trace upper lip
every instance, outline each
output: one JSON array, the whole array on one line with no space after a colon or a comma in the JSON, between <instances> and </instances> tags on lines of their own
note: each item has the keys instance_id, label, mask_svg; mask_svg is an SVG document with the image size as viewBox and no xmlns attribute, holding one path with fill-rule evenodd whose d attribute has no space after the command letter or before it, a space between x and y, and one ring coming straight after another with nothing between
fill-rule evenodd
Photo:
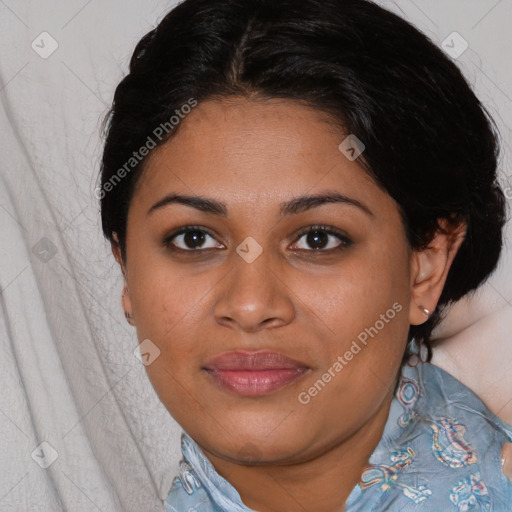
<instances>
[{"instance_id":1,"label":"upper lip","mask_svg":"<svg viewBox=\"0 0 512 512\"><path fill-rule=\"evenodd\" d=\"M267 350L253 352L237 350L236 351L226 352L219 355L210 360L204 367L207 370L217 370L221 371L236 370L258 371L284 369L307 369L307 365L288 357L281 353Z\"/></svg>"}]
</instances>

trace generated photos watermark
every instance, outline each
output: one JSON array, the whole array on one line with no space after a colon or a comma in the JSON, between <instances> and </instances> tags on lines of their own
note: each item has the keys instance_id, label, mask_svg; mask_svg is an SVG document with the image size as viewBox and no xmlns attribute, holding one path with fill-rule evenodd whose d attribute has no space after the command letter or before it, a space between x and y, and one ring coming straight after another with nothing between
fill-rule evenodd
<instances>
[{"instance_id":1,"label":"generated photos watermark","mask_svg":"<svg viewBox=\"0 0 512 512\"><path fill-rule=\"evenodd\" d=\"M157 145L156 138L159 142L185 118L198 103L194 98L191 98L178 109L175 110L175 114L170 117L168 121L163 122L158 125L147 138L144 144L138 150L133 152L131 157L117 171L109 180L100 187L96 187L94 191L94 196L99 200L104 198L107 193L114 189L114 187L144 159Z\"/></svg>"},{"instance_id":2,"label":"generated photos watermark","mask_svg":"<svg viewBox=\"0 0 512 512\"><path fill-rule=\"evenodd\" d=\"M385 313L380 315L379 319L375 321L374 325L366 328L357 335L357 340L354 339L349 349L342 355L338 355L335 361L307 391L303 391L298 394L298 401L304 405L308 404L319 392L323 390L328 383L332 381L357 354L364 348L359 345L358 340L363 346L367 346L369 337L373 339L403 308L400 303L396 302Z\"/></svg>"}]
</instances>

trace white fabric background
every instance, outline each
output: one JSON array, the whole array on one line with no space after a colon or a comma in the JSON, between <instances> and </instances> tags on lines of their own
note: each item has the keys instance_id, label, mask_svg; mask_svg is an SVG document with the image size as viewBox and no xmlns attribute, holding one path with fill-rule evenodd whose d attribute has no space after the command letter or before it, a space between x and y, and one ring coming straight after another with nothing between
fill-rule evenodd
<instances>
[{"instance_id":1,"label":"white fabric background","mask_svg":"<svg viewBox=\"0 0 512 512\"><path fill-rule=\"evenodd\" d=\"M44 2L0 0L0 304L0 511L161 511L179 460L179 428L156 397L141 363L132 355L137 343L134 329L124 321L120 301L123 280L100 230L98 202L93 196L101 152L100 125L137 40L157 23L174 2L121 0L48 0ZM509 22L512 17L512 3L508 0L402 0L382 3L406 17L439 43L455 30L469 42L469 49L457 60L500 125L505 148L499 172L510 199L512 195L510 138L512 122L512 39ZM512 423L512 348L510 337L512 329L512 282L509 222L505 252L499 269L478 295L454 307L437 335L447 341L436 351L434 361L478 392L493 411ZM34 39L43 52L40 33L46 31L58 42L57 50L45 60L30 47ZM58 458L45 470L35 461L50 462L55 453ZM50 48L48 39L44 39L45 52Z\"/></svg>"}]
</instances>

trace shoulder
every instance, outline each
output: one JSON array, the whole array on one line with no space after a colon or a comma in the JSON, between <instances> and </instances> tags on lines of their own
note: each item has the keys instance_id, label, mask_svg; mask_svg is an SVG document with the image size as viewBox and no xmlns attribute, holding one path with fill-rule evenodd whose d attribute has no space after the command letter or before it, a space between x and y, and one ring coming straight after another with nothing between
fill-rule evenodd
<instances>
[{"instance_id":1,"label":"shoulder","mask_svg":"<svg viewBox=\"0 0 512 512\"><path fill-rule=\"evenodd\" d=\"M415 367L405 366L397 386L382 440L369 460L371 464L363 473L359 486L361 491L358 500L362 502L369 500L381 507L400 504L403 510L469 510L472 506L476 510L510 510L512 502L512 484L503 471L501 462L503 446L512 440L512 427L493 414L471 390L444 370L429 363L421 363Z\"/></svg>"}]
</instances>

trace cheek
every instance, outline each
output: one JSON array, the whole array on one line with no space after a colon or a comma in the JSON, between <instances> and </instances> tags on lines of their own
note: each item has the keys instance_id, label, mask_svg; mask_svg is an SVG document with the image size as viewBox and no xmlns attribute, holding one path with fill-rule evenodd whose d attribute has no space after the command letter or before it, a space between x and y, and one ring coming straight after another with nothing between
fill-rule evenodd
<instances>
[{"instance_id":1,"label":"cheek","mask_svg":"<svg viewBox=\"0 0 512 512\"><path fill-rule=\"evenodd\" d=\"M196 385L197 375L189 371L181 364L180 360L176 358L165 349L166 354L162 353L153 363L145 368L148 378L158 397L173 418L177 422L184 428L201 430L201 426L209 423L213 419L221 420L222 416L219 412L211 408L211 404L206 400Z\"/></svg>"},{"instance_id":2,"label":"cheek","mask_svg":"<svg viewBox=\"0 0 512 512\"><path fill-rule=\"evenodd\" d=\"M164 403L173 409L173 415L180 412L183 407L190 414L190 407L203 401L198 397L196 401L193 397L199 364L204 356L205 346L210 343L209 334L205 326L205 317L210 309L212 297L215 293L215 287L221 278L218 272L204 272L200 274L192 275L176 265L172 266L167 262L147 261L139 266L140 272L133 272L133 307L136 317L137 336L140 342L148 339L158 347L160 354L151 365L146 366L146 371L156 391Z\"/></svg>"},{"instance_id":3,"label":"cheek","mask_svg":"<svg viewBox=\"0 0 512 512\"><path fill-rule=\"evenodd\" d=\"M320 417L333 408L330 418L336 423L347 420L347 411L357 409L364 415L381 401L396 377L406 346L409 327L408 315L409 299L409 283L407 246L399 245L394 248L381 245L384 249L377 251L362 251L347 259L336 273L319 278L311 276L297 282L297 295L304 298L304 311L311 311L309 321L314 323L317 331L316 336L323 341L318 346L318 352L323 354L323 366L315 377L319 377L330 369L336 375L324 396L315 401L316 412ZM338 361L337 368L332 367Z\"/></svg>"},{"instance_id":4,"label":"cheek","mask_svg":"<svg viewBox=\"0 0 512 512\"><path fill-rule=\"evenodd\" d=\"M205 306L208 295L204 296L206 289L191 279L164 270L160 272L154 267L140 282L135 294L136 328L139 341L150 339L160 350L159 356L145 369L155 391L176 421L186 423L187 417L200 417L204 412L204 400L196 387L198 366L202 356L201 351L208 336L204 331L203 323L199 317Z\"/></svg>"},{"instance_id":5,"label":"cheek","mask_svg":"<svg viewBox=\"0 0 512 512\"><path fill-rule=\"evenodd\" d=\"M139 266L140 272L134 271L130 279L135 285L130 287L134 312L136 316L137 331L140 339L147 338L164 341L176 334L190 329L197 324L197 318L209 296L208 292L212 290L218 280L208 273L192 276L184 272L177 266L172 266L168 263L154 260Z\"/></svg>"},{"instance_id":6,"label":"cheek","mask_svg":"<svg viewBox=\"0 0 512 512\"><path fill-rule=\"evenodd\" d=\"M322 431L317 436L327 439L335 432L353 428L364 423L370 415L376 412L389 392L398 372L406 344L409 327L407 311L408 304L407 278L388 261L366 260L361 259L334 277L317 279L315 290L306 295L307 286L313 284L313 277L303 282L302 296L307 297L304 309L315 313L309 319L316 322L316 327L329 326L321 332L326 336L318 336L318 353L322 353L323 364L301 390L309 401L301 410L311 423L311 418L321 418L318 428ZM327 380L328 384L323 387L321 380Z\"/></svg>"},{"instance_id":7,"label":"cheek","mask_svg":"<svg viewBox=\"0 0 512 512\"><path fill-rule=\"evenodd\" d=\"M380 244L371 244L381 250L363 247L352 253L347 253L346 257L339 265L321 273L317 272L305 272L289 275L292 290L299 300L297 305L308 315L325 334L340 341L338 348L342 348L343 342L355 338L366 329L378 322L377 326L382 335L394 337L403 332L404 326L408 329L408 321L405 315L398 315L398 310L405 311L410 295L407 249L403 244L395 248ZM385 316L383 321L381 315Z\"/></svg>"}]
</instances>

